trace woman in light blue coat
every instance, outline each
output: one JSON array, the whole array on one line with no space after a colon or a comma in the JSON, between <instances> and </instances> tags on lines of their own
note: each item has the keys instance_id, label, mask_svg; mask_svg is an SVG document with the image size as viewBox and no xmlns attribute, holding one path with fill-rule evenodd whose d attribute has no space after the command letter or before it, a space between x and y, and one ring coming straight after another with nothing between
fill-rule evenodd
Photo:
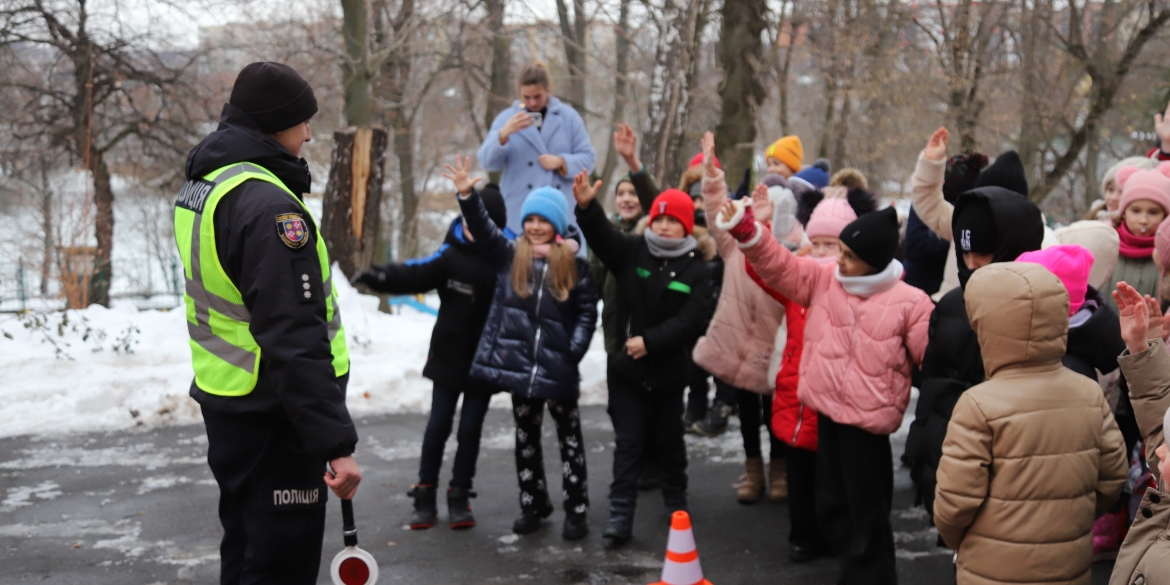
<instances>
[{"instance_id":1,"label":"woman in light blue coat","mask_svg":"<svg viewBox=\"0 0 1170 585\"><path fill-rule=\"evenodd\" d=\"M537 64L526 67L520 76L520 100L496 117L478 153L478 163L488 171L502 171L499 184L506 203L508 218L507 226L514 235L522 232L521 205L531 191L541 187L551 187L563 193L570 210L575 203L572 193L573 177L581 171L593 172L596 156L582 118L574 109L551 95L548 73L543 66ZM572 225L576 224L575 216L569 215Z\"/></svg>"}]
</instances>

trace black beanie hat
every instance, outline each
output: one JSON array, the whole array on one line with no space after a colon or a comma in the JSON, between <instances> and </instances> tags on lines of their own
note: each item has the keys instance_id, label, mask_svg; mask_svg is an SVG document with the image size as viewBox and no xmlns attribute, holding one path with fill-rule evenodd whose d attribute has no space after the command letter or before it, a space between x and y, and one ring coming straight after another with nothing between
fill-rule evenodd
<instances>
[{"instance_id":1,"label":"black beanie hat","mask_svg":"<svg viewBox=\"0 0 1170 585\"><path fill-rule=\"evenodd\" d=\"M483 189L479 191L480 197L491 220L502 230L507 225L507 212L506 205L498 185L494 183L488 183Z\"/></svg>"},{"instance_id":2,"label":"black beanie hat","mask_svg":"<svg viewBox=\"0 0 1170 585\"><path fill-rule=\"evenodd\" d=\"M980 173L976 183L975 187L994 186L1001 187L1027 197L1029 190L1024 167L1018 153L1012 149L999 155L994 162Z\"/></svg>"},{"instance_id":3,"label":"black beanie hat","mask_svg":"<svg viewBox=\"0 0 1170 585\"><path fill-rule=\"evenodd\" d=\"M839 239L846 245L861 259L879 272L885 269L894 258L899 244L899 230L897 212L892 206L879 211L862 215L844 228Z\"/></svg>"},{"instance_id":4,"label":"black beanie hat","mask_svg":"<svg viewBox=\"0 0 1170 585\"><path fill-rule=\"evenodd\" d=\"M994 216L989 204L986 199L975 197L961 209L961 213L953 218L953 230L956 248L961 252L969 252L994 254L997 248L998 234Z\"/></svg>"},{"instance_id":5,"label":"black beanie hat","mask_svg":"<svg viewBox=\"0 0 1170 585\"><path fill-rule=\"evenodd\" d=\"M988 166L989 160L987 155L982 152L958 154L947 160L944 177L943 192L944 197L947 202L954 204L960 195L975 188L981 171Z\"/></svg>"},{"instance_id":6,"label":"black beanie hat","mask_svg":"<svg viewBox=\"0 0 1170 585\"><path fill-rule=\"evenodd\" d=\"M309 119L318 112L318 106L312 89L307 81L290 66L273 62L256 62L248 65L240 71L233 86L229 102L249 115L263 133L272 134L291 128Z\"/></svg>"}]
</instances>

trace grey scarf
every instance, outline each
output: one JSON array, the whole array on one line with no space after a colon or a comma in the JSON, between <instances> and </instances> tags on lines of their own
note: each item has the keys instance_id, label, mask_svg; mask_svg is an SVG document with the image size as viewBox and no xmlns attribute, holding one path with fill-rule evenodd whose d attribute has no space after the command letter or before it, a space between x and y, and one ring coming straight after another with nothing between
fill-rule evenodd
<instances>
[{"instance_id":1,"label":"grey scarf","mask_svg":"<svg viewBox=\"0 0 1170 585\"><path fill-rule=\"evenodd\" d=\"M652 255L658 258L677 258L682 256L693 250L697 247L697 240L691 235L681 238L662 238L648 228L644 233L644 237L648 247Z\"/></svg>"}]
</instances>

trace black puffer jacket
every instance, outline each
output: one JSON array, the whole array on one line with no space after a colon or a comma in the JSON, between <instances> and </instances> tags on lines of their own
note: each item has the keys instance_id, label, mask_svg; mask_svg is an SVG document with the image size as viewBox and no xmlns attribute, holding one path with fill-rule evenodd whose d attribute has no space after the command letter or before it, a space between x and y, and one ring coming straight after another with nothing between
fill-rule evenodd
<instances>
[{"instance_id":1,"label":"black puffer jacket","mask_svg":"<svg viewBox=\"0 0 1170 585\"><path fill-rule=\"evenodd\" d=\"M984 381L985 375L981 352L977 337L970 324L963 295L963 288L973 271L967 268L960 249L956 249L961 286L950 291L940 299L930 318L928 347L925 352L921 374L922 381L913 424L910 428L904 458L911 468L911 476L918 490L916 501L924 504L928 512L932 513L936 483L935 476L952 411L961 394L971 387ZM952 225L957 225L957 219L972 201L982 198L988 202L996 224L997 244L993 262L1011 262L1023 253L1040 249L1044 233L1040 210L1034 203L1019 194L1000 187L981 187L961 195L955 204Z\"/></svg>"},{"instance_id":2,"label":"black puffer jacket","mask_svg":"<svg viewBox=\"0 0 1170 585\"><path fill-rule=\"evenodd\" d=\"M1105 303L1102 294L1093 287L1089 287L1084 307L1093 310L1092 316L1081 325L1069 328L1067 350L1062 360L1063 366L1097 381L1097 370L1106 375L1119 367L1117 359L1126 348L1125 343L1121 337L1119 319L1117 313Z\"/></svg>"},{"instance_id":3,"label":"black puffer jacket","mask_svg":"<svg viewBox=\"0 0 1170 585\"><path fill-rule=\"evenodd\" d=\"M709 267L697 249L677 259L663 259L652 256L643 237L622 233L607 220L600 204L594 199L586 209L576 208L578 223L596 254L613 273L619 288L616 317L622 343L632 337L643 336L648 355L635 361L624 351L609 355L609 367L652 388L672 389L685 387L689 381L692 364L690 350L703 333L710 316L711 281Z\"/></svg>"},{"instance_id":4,"label":"black puffer jacket","mask_svg":"<svg viewBox=\"0 0 1170 585\"><path fill-rule=\"evenodd\" d=\"M497 268L483 257L477 244L465 239L461 226L462 218L456 218L452 223L442 246L432 256L403 263L372 266L355 276L355 282L364 283L374 291L392 294L414 294L437 290L441 305L431 337L429 354L422 375L445 387L462 391L491 389L481 385L469 385L469 372L491 304L496 284Z\"/></svg>"},{"instance_id":5,"label":"black puffer jacket","mask_svg":"<svg viewBox=\"0 0 1170 585\"><path fill-rule=\"evenodd\" d=\"M537 281L530 296L522 299L513 289L511 282L511 267L516 245L504 236L490 219L476 191L466 199L457 198L465 221L486 260L493 264L497 272L494 297L471 367L470 376L496 388L530 398L572 400L579 398L580 380L578 365L588 349L597 321L596 297L588 263L577 256L578 283L564 302L558 302L544 284L548 264L542 259L535 259L532 273ZM576 237L575 228L571 227L567 237Z\"/></svg>"}]
</instances>

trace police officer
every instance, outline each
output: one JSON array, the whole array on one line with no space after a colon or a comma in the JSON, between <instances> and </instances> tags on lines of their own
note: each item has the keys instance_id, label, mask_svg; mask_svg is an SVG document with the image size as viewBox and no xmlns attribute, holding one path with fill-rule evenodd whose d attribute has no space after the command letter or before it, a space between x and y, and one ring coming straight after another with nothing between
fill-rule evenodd
<instances>
[{"instance_id":1,"label":"police officer","mask_svg":"<svg viewBox=\"0 0 1170 585\"><path fill-rule=\"evenodd\" d=\"M321 554L328 486L341 499L353 498L362 475L352 456L358 437L344 401L350 360L325 245L300 195L310 191L310 171L299 152L310 139L309 119L319 110L311 86L294 69L282 63L251 63L239 73L217 128L191 151L186 162L186 181L176 201L174 231L186 274L185 305L195 377L189 394L201 405L209 442L208 462L220 488L219 516L225 532L221 545L221 584L316 583Z\"/></svg>"}]
</instances>

